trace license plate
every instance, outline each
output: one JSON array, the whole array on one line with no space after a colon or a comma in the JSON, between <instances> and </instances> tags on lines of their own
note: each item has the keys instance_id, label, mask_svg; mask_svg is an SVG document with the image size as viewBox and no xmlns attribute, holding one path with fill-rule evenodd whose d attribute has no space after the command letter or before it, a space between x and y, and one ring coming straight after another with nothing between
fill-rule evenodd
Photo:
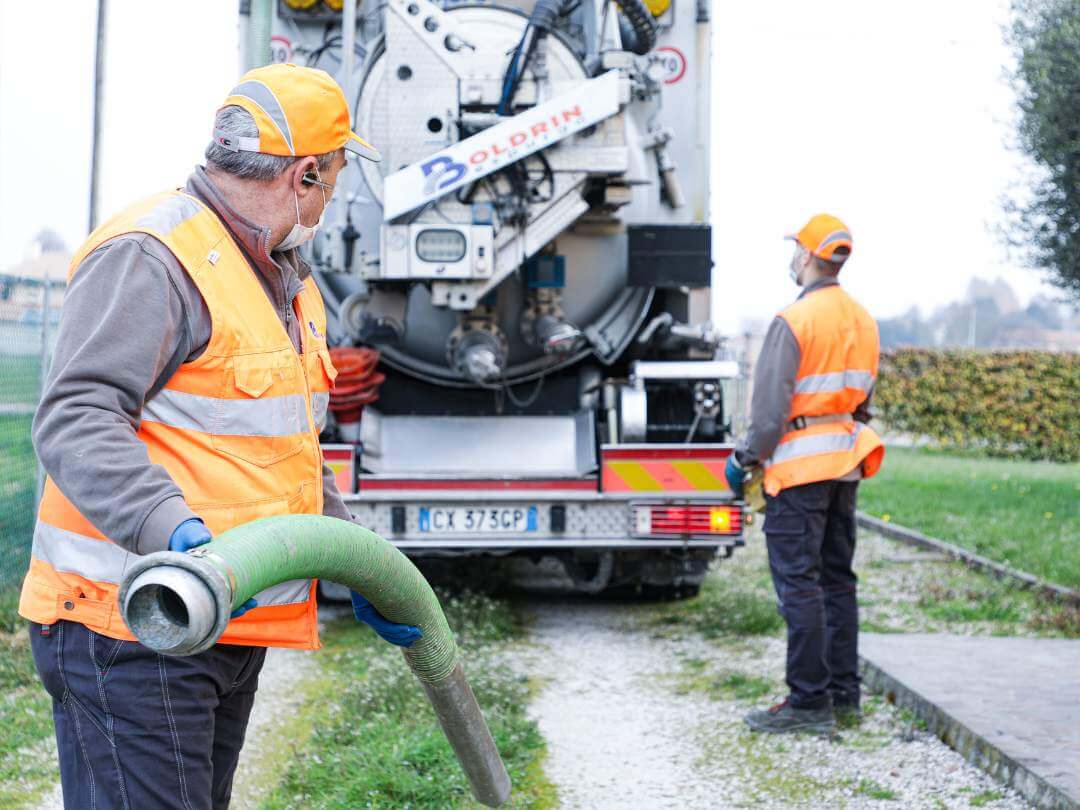
<instances>
[{"instance_id":1,"label":"license plate","mask_svg":"<svg viewBox=\"0 0 1080 810\"><path fill-rule=\"evenodd\" d=\"M423 507L419 508L419 531L425 533L498 533L533 532L537 530L537 506L516 506L512 507Z\"/></svg>"}]
</instances>

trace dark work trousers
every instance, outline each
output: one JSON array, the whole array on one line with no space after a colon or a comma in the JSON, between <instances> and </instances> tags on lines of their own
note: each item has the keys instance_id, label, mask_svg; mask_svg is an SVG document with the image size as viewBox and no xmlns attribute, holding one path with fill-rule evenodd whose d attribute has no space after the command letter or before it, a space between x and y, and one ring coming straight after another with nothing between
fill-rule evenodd
<instances>
[{"instance_id":1,"label":"dark work trousers","mask_svg":"<svg viewBox=\"0 0 1080 810\"><path fill-rule=\"evenodd\" d=\"M860 694L857 654L858 619L856 593L857 579L852 567L856 536L855 518L857 481L824 481L789 488L767 499L764 525L770 568L779 603L779 609L787 624L786 682L790 690L789 701L796 708L822 708L832 702L858 705Z\"/></svg>"},{"instance_id":2,"label":"dark work trousers","mask_svg":"<svg viewBox=\"0 0 1080 810\"><path fill-rule=\"evenodd\" d=\"M49 626L30 624L32 651L41 680L52 698L64 804L66 810L204 810L228 807L236 768L265 655L265 648L218 645L203 653L187 657L161 656L139 643L110 639L73 622L61 621Z\"/></svg>"}]
</instances>

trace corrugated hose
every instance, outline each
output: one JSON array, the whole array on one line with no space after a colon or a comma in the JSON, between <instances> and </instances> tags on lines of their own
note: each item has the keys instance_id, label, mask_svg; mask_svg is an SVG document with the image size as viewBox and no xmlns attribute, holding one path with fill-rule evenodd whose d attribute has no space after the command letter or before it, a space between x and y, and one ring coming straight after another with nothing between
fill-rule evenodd
<instances>
[{"instance_id":1,"label":"corrugated hose","mask_svg":"<svg viewBox=\"0 0 1080 810\"><path fill-rule=\"evenodd\" d=\"M284 581L317 577L345 585L366 597L382 615L391 621L420 627L423 637L402 652L409 666L420 681L479 802L497 808L510 797L510 780L461 666L454 639L435 593L420 572L397 548L373 532L345 521L316 515L293 515L264 518L231 529L187 554L165 551L143 556L128 570L119 588L119 601L125 622L141 643L166 655L191 655L211 648L224 631L230 612L264 589Z\"/></svg>"}]
</instances>

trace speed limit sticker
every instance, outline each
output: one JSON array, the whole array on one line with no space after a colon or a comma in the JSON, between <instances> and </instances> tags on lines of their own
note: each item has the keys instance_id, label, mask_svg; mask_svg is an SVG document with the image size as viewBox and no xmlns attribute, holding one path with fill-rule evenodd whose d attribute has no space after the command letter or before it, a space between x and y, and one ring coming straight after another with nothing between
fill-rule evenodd
<instances>
[{"instance_id":1,"label":"speed limit sticker","mask_svg":"<svg viewBox=\"0 0 1080 810\"><path fill-rule=\"evenodd\" d=\"M278 35L271 36L271 59L272 63L287 63L292 61L293 57L293 47L291 42L288 38Z\"/></svg>"},{"instance_id":2,"label":"speed limit sticker","mask_svg":"<svg viewBox=\"0 0 1080 810\"><path fill-rule=\"evenodd\" d=\"M660 64L663 68L663 83L669 85L677 83L684 77L687 69L687 61L685 56L678 48L671 46L663 46L653 51L658 56Z\"/></svg>"}]
</instances>

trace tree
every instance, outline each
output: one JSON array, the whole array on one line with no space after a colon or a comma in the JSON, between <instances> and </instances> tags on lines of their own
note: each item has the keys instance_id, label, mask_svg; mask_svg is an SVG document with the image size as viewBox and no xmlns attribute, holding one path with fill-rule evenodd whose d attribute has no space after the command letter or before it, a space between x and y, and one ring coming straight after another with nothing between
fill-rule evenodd
<instances>
[{"instance_id":1,"label":"tree","mask_svg":"<svg viewBox=\"0 0 1080 810\"><path fill-rule=\"evenodd\" d=\"M1038 165L1040 175L1026 200L1010 205L1014 223L1009 234L1010 242L1021 250L1030 266L1046 269L1052 282L1080 300L1080 0L1013 0L1014 20L1009 38L1018 59L1013 81L1018 95L1020 148Z\"/></svg>"}]
</instances>

